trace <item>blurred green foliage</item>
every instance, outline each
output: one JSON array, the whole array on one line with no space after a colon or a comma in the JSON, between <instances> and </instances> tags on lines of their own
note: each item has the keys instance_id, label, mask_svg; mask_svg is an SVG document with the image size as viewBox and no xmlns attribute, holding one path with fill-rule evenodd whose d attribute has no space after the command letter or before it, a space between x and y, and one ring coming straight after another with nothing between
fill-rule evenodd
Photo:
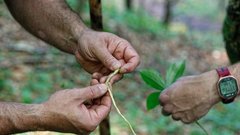
<instances>
[{"instance_id":1,"label":"blurred green foliage","mask_svg":"<svg viewBox=\"0 0 240 135\"><path fill-rule=\"evenodd\" d=\"M12 85L12 82L10 78L11 74L10 70L2 70L0 73L0 92L5 94L0 94L0 99L5 98L5 95L12 95L14 91L14 89Z\"/></svg>"},{"instance_id":2,"label":"blurred green foliage","mask_svg":"<svg viewBox=\"0 0 240 135\"><path fill-rule=\"evenodd\" d=\"M207 116L207 117L204 118L204 122L208 125L210 126L213 135L217 135L217 134L221 133L221 135L234 135L239 134L240 126L239 122L240 118L239 114L240 112L240 105L239 101L237 101L235 102L227 105L223 104L219 104L214 108L216 109L212 109Z\"/></svg>"},{"instance_id":3,"label":"blurred green foliage","mask_svg":"<svg viewBox=\"0 0 240 135\"><path fill-rule=\"evenodd\" d=\"M174 15L177 16L188 16L204 18L208 20L218 20L221 16L222 18L222 14L218 13L222 11L224 12L224 9L219 10L218 0L210 0L212 1L206 0L202 0L198 1L194 0L180 0L177 5L174 9ZM224 1L226 0L221 0Z\"/></svg>"},{"instance_id":4,"label":"blurred green foliage","mask_svg":"<svg viewBox=\"0 0 240 135\"><path fill-rule=\"evenodd\" d=\"M60 69L58 70L44 71L46 70L35 70L35 69L27 73L21 73L24 74L24 79L19 82L16 80L11 76L11 72L15 72L14 71L3 69L1 69L0 76L0 89L1 93L0 95L0 99L4 99L6 101L10 101L12 100L25 103L39 103L47 100L49 96L49 95L57 90L71 88L76 87L76 81L78 81L81 79L77 76L75 76L77 79L73 81L73 76L68 76L67 78L63 77L66 76ZM14 99L13 100L14 97L18 97Z\"/></svg>"},{"instance_id":5,"label":"blurred green foliage","mask_svg":"<svg viewBox=\"0 0 240 135\"><path fill-rule=\"evenodd\" d=\"M223 49L224 45L223 38L219 32L201 32L194 30L195 31L190 31L186 33L186 37L189 39L186 41L186 45L191 45L201 49L209 50L210 49Z\"/></svg>"},{"instance_id":6,"label":"blurred green foliage","mask_svg":"<svg viewBox=\"0 0 240 135\"><path fill-rule=\"evenodd\" d=\"M54 88L52 87L53 83L51 77L47 72L32 72L27 75L28 77L27 83L21 88L22 92L21 91L22 102L27 103L36 102L40 102L44 101L48 98L48 94L49 90L51 90ZM35 94L39 96L36 97L34 96Z\"/></svg>"},{"instance_id":7,"label":"blurred green foliage","mask_svg":"<svg viewBox=\"0 0 240 135\"><path fill-rule=\"evenodd\" d=\"M130 28L136 31L137 32L145 33L149 33L155 36L161 36L161 38L166 38L174 36L172 35L174 34L167 30L167 29L161 22L153 17L147 13L141 10L142 11L133 12L129 11L125 11L122 16L119 17L119 21L120 23L122 19L122 23L126 25Z\"/></svg>"},{"instance_id":8,"label":"blurred green foliage","mask_svg":"<svg viewBox=\"0 0 240 135\"><path fill-rule=\"evenodd\" d=\"M114 26L120 25L125 26L137 32L144 34L149 34L154 37L167 38L173 37L174 35L174 33L172 33L162 24L160 20L158 20L143 10L129 11L130 10L119 11L115 6L110 4L110 5L107 6L103 5L104 24L105 26L106 31L115 32L117 31L112 30L112 25L115 24ZM112 23L107 23L110 22Z\"/></svg>"}]
</instances>

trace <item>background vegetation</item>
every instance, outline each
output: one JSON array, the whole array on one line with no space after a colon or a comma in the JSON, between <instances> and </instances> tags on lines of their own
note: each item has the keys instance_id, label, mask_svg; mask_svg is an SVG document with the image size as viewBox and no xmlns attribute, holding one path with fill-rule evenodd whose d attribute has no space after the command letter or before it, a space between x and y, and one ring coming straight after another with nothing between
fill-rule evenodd
<instances>
[{"instance_id":1,"label":"background vegetation","mask_svg":"<svg viewBox=\"0 0 240 135\"><path fill-rule=\"evenodd\" d=\"M162 116L160 106L150 111L146 111L145 101L148 94L151 93L151 88L145 85L141 79L139 74L139 70L151 67L163 74L170 63L185 59L186 61L186 75L194 75L202 73L223 65L228 65L229 63L224 47L221 30L222 25L225 14L225 0L203 0L199 1L193 0L179 0L173 3L171 7L171 20L166 24L164 18L165 5L164 0L134 0L130 9L125 8L124 1L110 0L112 1L103 0L103 8L104 25L105 31L109 31L129 40L139 53L141 57L141 64L135 72L127 75L118 83L114 85L114 94L117 103L121 110L131 122L139 135L154 135L158 134L165 135L200 135L204 133L194 124L185 125L180 122L173 121L171 118ZM57 90L78 87L84 87L89 85L90 75L85 72L80 65L75 62L75 58L43 43L26 32L20 25L16 23L7 10L2 0L0 0L0 101L11 101L29 103L39 103L47 100L50 94ZM212 135L235 135L239 134L240 124L240 102L235 102L228 105L217 104L200 122ZM131 134L127 126L113 109L111 116L111 130L113 134L117 134L126 135ZM80 14L86 24L90 25L89 16L89 10L87 1L68 0L69 5ZM41 134L39 133L24 133L27 134ZM98 134L97 130L92 135ZM46 134L57 134L59 133L47 133Z\"/></svg>"}]
</instances>

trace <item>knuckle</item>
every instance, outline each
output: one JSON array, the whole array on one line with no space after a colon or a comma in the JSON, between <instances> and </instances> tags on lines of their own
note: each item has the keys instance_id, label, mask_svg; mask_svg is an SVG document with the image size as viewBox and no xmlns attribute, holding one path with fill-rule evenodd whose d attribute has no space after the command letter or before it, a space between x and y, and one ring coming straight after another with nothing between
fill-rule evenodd
<instances>
[{"instance_id":1,"label":"knuckle","mask_svg":"<svg viewBox=\"0 0 240 135\"><path fill-rule=\"evenodd\" d=\"M113 64L115 60L113 60L115 59L111 57L109 58L106 54L104 61L105 64Z\"/></svg>"},{"instance_id":2,"label":"knuckle","mask_svg":"<svg viewBox=\"0 0 240 135\"><path fill-rule=\"evenodd\" d=\"M101 73L95 72L94 74L93 72L92 79L97 79L101 77L102 76Z\"/></svg>"},{"instance_id":3,"label":"knuckle","mask_svg":"<svg viewBox=\"0 0 240 135\"><path fill-rule=\"evenodd\" d=\"M89 95L90 97L94 97L95 95L95 90L94 86L90 86L89 89Z\"/></svg>"},{"instance_id":4,"label":"knuckle","mask_svg":"<svg viewBox=\"0 0 240 135\"><path fill-rule=\"evenodd\" d=\"M172 119L177 121L181 119L182 113L176 113L172 114Z\"/></svg>"},{"instance_id":5,"label":"knuckle","mask_svg":"<svg viewBox=\"0 0 240 135\"><path fill-rule=\"evenodd\" d=\"M122 39L122 37L120 43L128 46L129 45L131 44L125 39Z\"/></svg>"},{"instance_id":6,"label":"knuckle","mask_svg":"<svg viewBox=\"0 0 240 135\"><path fill-rule=\"evenodd\" d=\"M163 111L167 113L168 113L172 112L166 107L163 107Z\"/></svg>"},{"instance_id":7,"label":"knuckle","mask_svg":"<svg viewBox=\"0 0 240 135\"><path fill-rule=\"evenodd\" d=\"M188 120L189 119L183 118L182 117L181 121L186 124L190 124L192 122Z\"/></svg>"},{"instance_id":8,"label":"knuckle","mask_svg":"<svg viewBox=\"0 0 240 135\"><path fill-rule=\"evenodd\" d=\"M168 116L171 115L171 112L165 109L167 108L165 107L162 108L162 113L164 116Z\"/></svg>"},{"instance_id":9,"label":"knuckle","mask_svg":"<svg viewBox=\"0 0 240 135\"><path fill-rule=\"evenodd\" d=\"M95 85L99 83L97 79L92 79L90 83L90 85Z\"/></svg>"},{"instance_id":10,"label":"knuckle","mask_svg":"<svg viewBox=\"0 0 240 135\"><path fill-rule=\"evenodd\" d=\"M107 78L105 75L104 77L100 78L100 83L105 83Z\"/></svg>"}]
</instances>

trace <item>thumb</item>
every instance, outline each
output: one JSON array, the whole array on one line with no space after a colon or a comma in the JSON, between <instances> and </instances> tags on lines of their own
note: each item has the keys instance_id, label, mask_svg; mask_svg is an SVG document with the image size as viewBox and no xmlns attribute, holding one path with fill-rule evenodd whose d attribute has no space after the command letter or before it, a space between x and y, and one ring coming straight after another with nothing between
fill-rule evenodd
<instances>
[{"instance_id":1,"label":"thumb","mask_svg":"<svg viewBox=\"0 0 240 135\"><path fill-rule=\"evenodd\" d=\"M109 51L107 48L103 47L99 47L97 48L95 53L98 59L102 62L104 66L113 71L121 67L121 63L114 57L113 56Z\"/></svg>"},{"instance_id":2,"label":"thumb","mask_svg":"<svg viewBox=\"0 0 240 135\"><path fill-rule=\"evenodd\" d=\"M99 84L91 86L85 88L81 90L82 93L81 97L82 96L84 100L86 100L98 98L104 95L107 91L107 86L104 84Z\"/></svg>"}]
</instances>

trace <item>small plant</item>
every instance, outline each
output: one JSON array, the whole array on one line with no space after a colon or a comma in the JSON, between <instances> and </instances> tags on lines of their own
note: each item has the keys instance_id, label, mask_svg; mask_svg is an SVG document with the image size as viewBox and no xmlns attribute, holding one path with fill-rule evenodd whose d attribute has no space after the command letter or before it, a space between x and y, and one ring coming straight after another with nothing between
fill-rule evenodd
<instances>
[{"instance_id":1,"label":"small plant","mask_svg":"<svg viewBox=\"0 0 240 135\"><path fill-rule=\"evenodd\" d=\"M151 69L147 69L140 71L140 74L145 83L152 88L153 88L157 91L152 93L147 97L146 104L147 110L149 110L153 109L160 104L159 101L159 96L163 90L172 84L179 78L184 74L185 68L185 61L183 61L181 62L176 64L176 63L170 65L166 72L165 77L161 77L164 75L161 75L158 71ZM195 123L201 128L206 135L208 135L208 133L202 125L197 121Z\"/></svg>"},{"instance_id":2,"label":"small plant","mask_svg":"<svg viewBox=\"0 0 240 135\"><path fill-rule=\"evenodd\" d=\"M167 70L166 74L164 78L162 76L158 71L151 69L146 69L141 71L140 73L142 78L147 85L155 89L157 91L152 93L147 97L146 104L147 109L150 110L154 108L158 105L159 105L159 96L162 91L177 80L179 78L182 76L185 70L185 61L183 61L177 64L171 64L169 68Z\"/></svg>"}]
</instances>

